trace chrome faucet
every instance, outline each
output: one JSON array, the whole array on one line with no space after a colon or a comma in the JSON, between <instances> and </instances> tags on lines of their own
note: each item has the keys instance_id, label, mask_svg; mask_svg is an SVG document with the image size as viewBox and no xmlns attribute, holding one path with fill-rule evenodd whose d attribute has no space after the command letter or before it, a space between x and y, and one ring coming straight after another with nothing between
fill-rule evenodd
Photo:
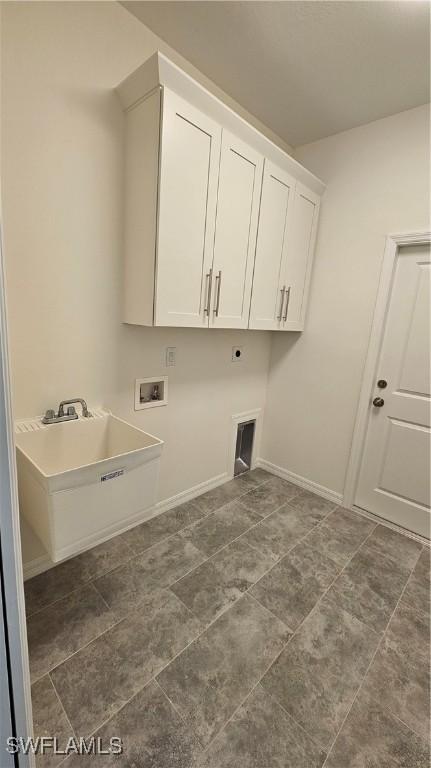
<instances>
[{"instance_id":1,"label":"chrome faucet","mask_svg":"<svg viewBox=\"0 0 431 768\"><path fill-rule=\"evenodd\" d=\"M60 417L64 416L64 406L68 404L68 406L73 404L80 403L82 407L82 416L89 419L92 415L89 411L85 400L81 398L74 398L67 400L61 401L59 406L58 415Z\"/></svg>"},{"instance_id":2,"label":"chrome faucet","mask_svg":"<svg viewBox=\"0 0 431 768\"><path fill-rule=\"evenodd\" d=\"M53 409L48 409L42 419L42 423L47 424L59 423L65 421L78 419L78 415L74 406L75 403L80 403L82 407L82 416L85 418L89 418L93 416L89 411L85 400L81 398L74 398L72 399L64 400L60 402L57 415ZM66 414L64 410L64 406L68 406Z\"/></svg>"}]
</instances>

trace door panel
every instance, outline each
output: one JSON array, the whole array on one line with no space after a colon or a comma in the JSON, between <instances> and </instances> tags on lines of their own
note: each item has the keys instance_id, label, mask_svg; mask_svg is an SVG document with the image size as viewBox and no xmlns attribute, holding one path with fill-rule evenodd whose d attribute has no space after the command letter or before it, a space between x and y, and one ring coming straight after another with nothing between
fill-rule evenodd
<instances>
[{"instance_id":1,"label":"door panel","mask_svg":"<svg viewBox=\"0 0 431 768\"><path fill-rule=\"evenodd\" d=\"M205 311L206 294L208 287L207 275L211 267L216 204L221 128L208 117L168 90L164 88L160 175L155 325L202 326L208 324L208 317Z\"/></svg>"},{"instance_id":2,"label":"door panel","mask_svg":"<svg viewBox=\"0 0 431 768\"><path fill-rule=\"evenodd\" d=\"M429 323L430 299L430 266L422 263L419 267L419 277L417 289L417 294L410 327L400 376L399 389L406 392L413 392L419 394L429 394L431 390L430 383L429 348L429 336L421 332Z\"/></svg>"},{"instance_id":3,"label":"door panel","mask_svg":"<svg viewBox=\"0 0 431 768\"><path fill-rule=\"evenodd\" d=\"M260 194L263 160L259 154L224 130L222 138L213 265L214 285L210 325L221 328L246 328L248 324L253 269L256 241L258 210Z\"/></svg>"},{"instance_id":4,"label":"door panel","mask_svg":"<svg viewBox=\"0 0 431 768\"><path fill-rule=\"evenodd\" d=\"M320 199L299 182L296 186L292 229L289 239L287 259L286 278L287 293L286 305L283 312L284 328L288 330L303 330L307 297L313 257Z\"/></svg>"},{"instance_id":5,"label":"door panel","mask_svg":"<svg viewBox=\"0 0 431 768\"><path fill-rule=\"evenodd\" d=\"M285 290L284 292L288 233L290 229L293 210L293 198L296 181L267 160L265 162L256 251L249 327L254 329L277 330L282 326L282 302L284 309Z\"/></svg>"},{"instance_id":6,"label":"door panel","mask_svg":"<svg viewBox=\"0 0 431 768\"><path fill-rule=\"evenodd\" d=\"M401 249L395 261L392 290L389 302L376 380L385 379L388 387L381 389L375 386L370 402L370 416L355 504L424 536L430 536L430 351L429 294L430 264L429 249L422 246ZM381 408L371 403L378 396L385 402Z\"/></svg>"},{"instance_id":7,"label":"door panel","mask_svg":"<svg viewBox=\"0 0 431 768\"><path fill-rule=\"evenodd\" d=\"M428 428L405 422L388 419L386 443L383 453L383 459L378 486L384 491L396 497L414 501L425 506L429 503L430 488L429 467L429 448L430 432Z\"/></svg>"}]
</instances>

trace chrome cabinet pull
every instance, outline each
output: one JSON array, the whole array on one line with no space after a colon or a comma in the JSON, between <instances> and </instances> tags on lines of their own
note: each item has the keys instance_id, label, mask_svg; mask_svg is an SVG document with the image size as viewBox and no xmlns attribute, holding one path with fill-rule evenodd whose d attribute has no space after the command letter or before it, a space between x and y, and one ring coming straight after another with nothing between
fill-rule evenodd
<instances>
[{"instance_id":1,"label":"chrome cabinet pull","mask_svg":"<svg viewBox=\"0 0 431 768\"><path fill-rule=\"evenodd\" d=\"M283 321L285 321L287 320L288 310L290 300L291 290L291 286L289 286L286 292L286 304L285 311L283 317Z\"/></svg>"},{"instance_id":2,"label":"chrome cabinet pull","mask_svg":"<svg viewBox=\"0 0 431 768\"><path fill-rule=\"evenodd\" d=\"M206 275L207 289L206 294L206 298L204 312L208 317L210 313L211 292L212 290L212 275L213 271L212 267Z\"/></svg>"},{"instance_id":3,"label":"chrome cabinet pull","mask_svg":"<svg viewBox=\"0 0 431 768\"><path fill-rule=\"evenodd\" d=\"M218 317L219 311L220 301L221 281L221 277L222 273L220 269L217 276L216 274L217 288L217 293L216 302L215 306L214 311L215 316Z\"/></svg>"},{"instance_id":4,"label":"chrome cabinet pull","mask_svg":"<svg viewBox=\"0 0 431 768\"><path fill-rule=\"evenodd\" d=\"M281 296L280 307L279 315L278 313L277 318L277 320L281 321L282 319L282 315L284 302L284 298L286 290L285 286L284 285L282 289L280 289Z\"/></svg>"}]
</instances>

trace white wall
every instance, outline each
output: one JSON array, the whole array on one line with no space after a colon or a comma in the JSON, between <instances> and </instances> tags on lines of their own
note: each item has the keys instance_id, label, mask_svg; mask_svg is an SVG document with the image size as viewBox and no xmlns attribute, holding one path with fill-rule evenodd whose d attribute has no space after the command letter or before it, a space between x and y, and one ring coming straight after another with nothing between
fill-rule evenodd
<instances>
[{"instance_id":1,"label":"white wall","mask_svg":"<svg viewBox=\"0 0 431 768\"><path fill-rule=\"evenodd\" d=\"M133 328L120 323L122 163L123 118L112 88L159 47L180 62L180 58L116 2L2 3L2 142L5 243L15 411L16 418L36 415L68 395L83 395L92 405L105 404L166 440L159 497L166 498L227 470L227 444L231 414L264 405L271 336L263 333ZM423 160L427 145L426 109L420 108L299 148L297 158L328 183L322 214L306 333L274 335L263 453L267 460L336 491L342 491L385 237L388 232L427 226L427 170ZM170 399L168 407L135 414L132 407L134 378L169 373ZM164 347L178 347L177 367L164 368ZM245 343L245 360L237 365L230 362L231 346Z\"/></svg>"},{"instance_id":2,"label":"white wall","mask_svg":"<svg viewBox=\"0 0 431 768\"><path fill-rule=\"evenodd\" d=\"M429 166L425 159L429 156L429 111L423 106L298 148L294 156L328 185L323 202L306 328L303 334L279 334L273 340L264 435L264 456L268 461L338 493L343 489L386 235L396 232L423 229L429 227Z\"/></svg>"},{"instance_id":3,"label":"white wall","mask_svg":"<svg viewBox=\"0 0 431 768\"><path fill-rule=\"evenodd\" d=\"M121 277L121 237L123 116L113 88L158 48L165 51L193 74L194 70L116 2L25 3L2 3L2 142L5 245L15 417L22 418L40 414L66 396L84 396L92 405L105 405L166 440L159 491L161 500L227 471L227 444L232 414L264 405L271 335L215 331L140 329L120 324ZM169 406L137 414L133 413L134 378L169 373ZM164 369L164 346L178 346L178 366ZM245 362L231 364L231 346L245 344Z\"/></svg>"}]
</instances>

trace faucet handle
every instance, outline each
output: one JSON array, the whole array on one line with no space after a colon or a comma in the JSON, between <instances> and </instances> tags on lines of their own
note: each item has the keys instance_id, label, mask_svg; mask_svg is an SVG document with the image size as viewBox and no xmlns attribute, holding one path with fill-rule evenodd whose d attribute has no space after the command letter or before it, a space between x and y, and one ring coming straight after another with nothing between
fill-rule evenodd
<instances>
[{"instance_id":1,"label":"faucet handle","mask_svg":"<svg viewBox=\"0 0 431 768\"><path fill-rule=\"evenodd\" d=\"M68 416L72 416L76 415L76 410L74 406L69 406L67 409L67 414Z\"/></svg>"}]
</instances>

